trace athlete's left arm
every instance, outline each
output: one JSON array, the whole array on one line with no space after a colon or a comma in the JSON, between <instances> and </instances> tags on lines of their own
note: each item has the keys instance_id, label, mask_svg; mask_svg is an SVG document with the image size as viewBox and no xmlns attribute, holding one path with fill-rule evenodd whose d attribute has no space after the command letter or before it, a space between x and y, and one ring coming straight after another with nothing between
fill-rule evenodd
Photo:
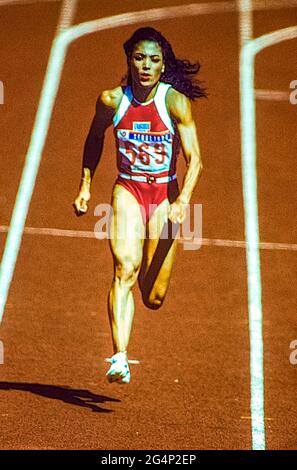
<instances>
[{"instance_id":1,"label":"athlete's left arm","mask_svg":"<svg viewBox=\"0 0 297 470\"><path fill-rule=\"evenodd\" d=\"M192 114L191 105L189 98L173 89L171 94L168 97L168 106L169 112L176 122L181 140L182 147L187 166L187 169L184 178L180 195L177 199L171 206L169 216L170 220L181 223L185 218L185 206L190 203L190 199L197 184L203 168L200 152L195 122L194 122Z\"/></svg>"}]
</instances>

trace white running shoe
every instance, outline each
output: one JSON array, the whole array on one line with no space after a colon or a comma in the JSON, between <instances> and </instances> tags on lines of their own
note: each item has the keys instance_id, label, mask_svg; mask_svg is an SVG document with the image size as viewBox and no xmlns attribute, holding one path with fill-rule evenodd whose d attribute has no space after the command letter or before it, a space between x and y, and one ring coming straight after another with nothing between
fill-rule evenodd
<instances>
[{"instance_id":1,"label":"white running shoe","mask_svg":"<svg viewBox=\"0 0 297 470\"><path fill-rule=\"evenodd\" d=\"M128 361L127 356L125 352L120 352L113 355L111 359L111 365L106 375L109 383L116 382L121 384L130 382L130 373Z\"/></svg>"}]
</instances>

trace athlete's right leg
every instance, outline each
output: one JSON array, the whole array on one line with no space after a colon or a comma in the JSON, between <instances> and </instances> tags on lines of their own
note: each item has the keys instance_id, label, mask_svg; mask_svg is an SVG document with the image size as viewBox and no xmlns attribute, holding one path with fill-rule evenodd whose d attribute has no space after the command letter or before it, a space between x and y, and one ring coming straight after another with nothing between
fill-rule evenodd
<instances>
[{"instance_id":1,"label":"athlete's right leg","mask_svg":"<svg viewBox=\"0 0 297 470\"><path fill-rule=\"evenodd\" d=\"M120 185L116 184L113 191L112 200L113 214L111 219L109 240L114 262L114 277L109 295L108 303L108 307L114 350L114 354L127 351L134 314L134 302L132 290L138 276L141 264L145 229L139 204L136 199L127 189Z\"/></svg>"}]
</instances>

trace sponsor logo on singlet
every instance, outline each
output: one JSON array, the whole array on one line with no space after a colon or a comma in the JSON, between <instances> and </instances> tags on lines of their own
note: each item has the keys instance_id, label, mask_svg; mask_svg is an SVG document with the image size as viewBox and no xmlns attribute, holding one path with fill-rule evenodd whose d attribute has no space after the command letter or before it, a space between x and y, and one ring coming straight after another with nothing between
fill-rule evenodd
<instances>
[{"instance_id":1,"label":"sponsor logo on singlet","mask_svg":"<svg viewBox=\"0 0 297 470\"><path fill-rule=\"evenodd\" d=\"M151 122L133 122L133 131L140 132L149 132L151 128Z\"/></svg>"},{"instance_id":2,"label":"sponsor logo on singlet","mask_svg":"<svg viewBox=\"0 0 297 470\"><path fill-rule=\"evenodd\" d=\"M129 132L129 136L128 139L131 140L139 142L157 143L160 142L172 142L172 136L170 132L167 133L162 135L154 134L147 134L141 133Z\"/></svg>"}]
</instances>

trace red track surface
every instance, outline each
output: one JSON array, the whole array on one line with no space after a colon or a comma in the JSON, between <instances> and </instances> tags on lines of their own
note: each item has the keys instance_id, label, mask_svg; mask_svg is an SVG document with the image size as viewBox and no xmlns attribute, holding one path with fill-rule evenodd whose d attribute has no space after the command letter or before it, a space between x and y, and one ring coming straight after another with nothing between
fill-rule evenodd
<instances>
[{"instance_id":1,"label":"red track surface","mask_svg":"<svg viewBox=\"0 0 297 470\"><path fill-rule=\"evenodd\" d=\"M108 365L103 361L112 351L106 308L107 293L112 279L112 262L107 241L34 235L24 235L0 333L5 349L5 362L0 367L0 395L1 449L251 449L248 309L245 253L244 249L204 246L198 251L184 251L180 245L168 296L161 310L152 312L143 306L136 286L136 313L130 348L130 357L141 362L132 366L132 383L126 387L108 384L104 377ZM199 59L203 66L201 76L209 88L210 98L193 105L205 169L193 201L203 203L203 238L244 240L244 219L242 198L238 66L238 14L225 13L150 23L170 39L178 56ZM107 135L104 153L93 184L92 202L88 215L75 218L71 205L79 184L82 149L99 91L116 85L125 71L122 43L136 27L131 26L83 37L72 45L68 54L26 226L92 231L97 218L93 215L96 204L109 201L116 172L112 132ZM49 54L59 15L60 3L1 7L0 38L2 53L1 79L5 86L5 104L1 106L0 195L1 226L9 224L25 156L29 142ZM267 251L261 251L263 294L266 433L268 449L296 448L296 366L289 364L290 342L297 338L296 315L296 251ZM296 243L296 106L283 102L261 102L257 106L259 211L261 241ZM256 88L288 90L290 82L296 78L296 39L264 51L256 61ZM295 24L297 9L255 12L254 36ZM80 1L75 23L119 13L117 2ZM183 3L183 1L143 1L138 7L131 1L121 2L121 12ZM6 235L2 233L0 239L2 253ZM185 169L180 159L179 175Z\"/></svg>"}]
</instances>

